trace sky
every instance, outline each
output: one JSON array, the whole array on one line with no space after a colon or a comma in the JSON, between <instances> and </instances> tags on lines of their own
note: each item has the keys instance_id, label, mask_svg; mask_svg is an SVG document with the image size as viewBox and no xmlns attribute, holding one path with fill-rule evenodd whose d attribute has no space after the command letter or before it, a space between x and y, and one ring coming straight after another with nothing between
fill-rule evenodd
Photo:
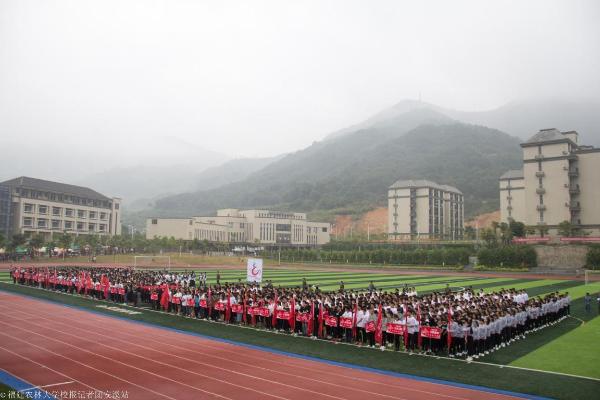
<instances>
[{"instance_id":1,"label":"sky","mask_svg":"<svg viewBox=\"0 0 600 400\"><path fill-rule=\"evenodd\" d=\"M89 171L136 162L176 162L184 157L265 157L298 150L341 128L354 124L404 99L419 99L450 108L465 110L487 110L518 99L551 97L592 98L600 96L600 1L454 1L276 1L86 0L60 1L0 0L0 142L12 155L19 146L35 158L84 160Z\"/></svg>"}]
</instances>

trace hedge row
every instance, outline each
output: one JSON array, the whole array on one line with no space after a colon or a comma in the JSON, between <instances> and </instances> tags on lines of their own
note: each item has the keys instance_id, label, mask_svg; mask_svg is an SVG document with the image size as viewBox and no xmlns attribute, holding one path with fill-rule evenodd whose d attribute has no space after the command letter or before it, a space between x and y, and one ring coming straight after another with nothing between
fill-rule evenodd
<instances>
[{"instance_id":1,"label":"hedge row","mask_svg":"<svg viewBox=\"0 0 600 400\"><path fill-rule=\"evenodd\" d=\"M600 246L590 246L589 250L587 254L587 267L591 269L600 269Z\"/></svg>"},{"instance_id":2,"label":"hedge row","mask_svg":"<svg viewBox=\"0 0 600 400\"><path fill-rule=\"evenodd\" d=\"M478 255L480 263L489 266L524 267L529 268L537 266L537 257L533 248L526 246L507 246L498 248L483 249L478 252L464 248L418 249L407 250L403 249L388 249L341 251L311 250L285 250L281 252L281 260L291 262L356 263L367 263L405 265L446 265L450 266L465 265L469 263L469 256ZM276 251L264 255L270 258L277 259L279 255Z\"/></svg>"}]
</instances>

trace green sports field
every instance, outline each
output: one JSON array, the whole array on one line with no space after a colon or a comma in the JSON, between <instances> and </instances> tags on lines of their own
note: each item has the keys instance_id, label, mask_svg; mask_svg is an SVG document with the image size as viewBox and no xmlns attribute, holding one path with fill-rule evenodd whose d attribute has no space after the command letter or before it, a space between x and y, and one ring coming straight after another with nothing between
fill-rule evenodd
<instances>
[{"instance_id":1,"label":"green sports field","mask_svg":"<svg viewBox=\"0 0 600 400\"><path fill-rule=\"evenodd\" d=\"M410 373L472 383L561 398L570 398L573 393L563 388L568 380L568 386L577 385L580 394L589 394L588 390L600 389L600 371L598 367L600 358L600 321L595 297L600 290L600 281L586 286L582 281L550 279L521 279L517 278L456 275L399 275L391 273L278 269L266 266L262 281L271 280L274 286L299 286L305 277L309 285L315 285L324 290L338 289L341 280L347 289L366 289L371 281L379 289L390 290L408 285L415 288L421 294L443 289L448 285L454 289L470 287L477 290L493 291L508 288L526 289L530 296L538 296L557 291L569 292L572 298L571 317L556 325L531 334L526 338L472 363L447 359L443 360L426 357L411 357L412 362L401 368L388 357L405 358L404 354L389 352L354 356L354 350L333 350L328 342L306 349L306 340L244 329L211 324L187 327L190 321L160 314L147 317L151 322L197 331L202 333L321 357ZM0 289L15 290L40 297L91 308L94 302L85 299L10 285L0 285ZM221 282L245 281L245 269L220 270ZM594 300L591 312L585 313L583 298L586 292L592 293ZM515 388L514 379L527 375L529 384ZM216 269L206 269L209 283L216 283ZM447 363L452 366L453 372L435 371ZM7 272L0 272L0 282L11 282ZM465 371L473 369L474 376L468 379L460 375ZM506 382L497 378L491 378L486 374L510 377ZM542 381L546 387L539 387ZM317 347L322 349L315 353Z\"/></svg>"}]
</instances>

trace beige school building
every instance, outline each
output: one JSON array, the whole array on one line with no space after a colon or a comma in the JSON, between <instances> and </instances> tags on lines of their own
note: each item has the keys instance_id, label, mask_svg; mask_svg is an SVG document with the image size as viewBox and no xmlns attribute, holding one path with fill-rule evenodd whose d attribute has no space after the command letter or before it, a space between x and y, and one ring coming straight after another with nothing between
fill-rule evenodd
<instances>
[{"instance_id":1,"label":"beige school building","mask_svg":"<svg viewBox=\"0 0 600 400\"><path fill-rule=\"evenodd\" d=\"M464 200L462 192L453 186L442 185L426 180L399 180L388 188L388 238L395 240L459 240L463 238L464 228Z\"/></svg>"},{"instance_id":2,"label":"beige school building","mask_svg":"<svg viewBox=\"0 0 600 400\"><path fill-rule=\"evenodd\" d=\"M46 240L50 240L53 236L65 232L75 235L121 235L121 199L116 197L110 198L90 188L28 177L20 177L0 183L0 233L8 237L14 234L22 234L29 236L36 234L42 234Z\"/></svg>"},{"instance_id":3,"label":"beige school building","mask_svg":"<svg viewBox=\"0 0 600 400\"><path fill-rule=\"evenodd\" d=\"M574 131L562 132L556 129L543 129L521 145L523 152L523 169L510 171L500 177L499 184L500 194L501 222L507 222L511 219L521 222L529 226L546 226L551 236L557 234L557 225L564 221L568 221L579 228L585 233L595 236L600 235L600 149L580 144L578 133Z\"/></svg>"},{"instance_id":4,"label":"beige school building","mask_svg":"<svg viewBox=\"0 0 600 400\"><path fill-rule=\"evenodd\" d=\"M172 237L185 240L206 240L212 242L290 246L316 246L325 244L330 241L330 223L325 223L308 221L306 214L300 213L265 210L254 210L220 209L215 216L199 216L187 218L148 218L146 224L146 238L151 239L157 237Z\"/></svg>"}]
</instances>

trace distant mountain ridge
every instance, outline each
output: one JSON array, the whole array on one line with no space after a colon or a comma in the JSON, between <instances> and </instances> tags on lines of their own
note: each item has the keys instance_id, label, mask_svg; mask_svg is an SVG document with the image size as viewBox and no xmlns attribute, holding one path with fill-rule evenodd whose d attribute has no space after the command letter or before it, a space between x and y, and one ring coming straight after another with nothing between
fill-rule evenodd
<instances>
[{"instance_id":1,"label":"distant mountain ridge","mask_svg":"<svg viewBox=\"0 0 600 400\"><path fill-rule=\"evenodd\" d=\"M422 178L456 186L464 192L469 210L492 209L498 206L497 177L507 169L520 167L519 140L499 131L483 127L459 123L446 116L428 108L417 108L375 122L371 128L356 131L316 143L303 150L288 155L251 174L244 180L210 190L198 191L171 196L157 200L154 208L144 213L151 215L181 216L213 213L218 208L237 207L272 208L313 212L317 211L348 212L384 205L388 186L398 179Z\"/></svg>"},{"instance_id":2,"label":"distant mountain ridge","mask_svg":"<svg viewBox=\"0 0 600 400\"><path fill-rule=\"evenodd\" d=\"M362 122L332 133L326 137L327 141L361 129L366 129L388 123L403 114L417 110L430 110L457 121L484 126L502 131L525 140L544 128L556 128L563 131L574 130L579 132L582 143L596 146L600 146L600 100L570 100L559 99L555 100L531 100L515 101L494 109L485 111L459 111L416 100L404 100L376 114Z\"/></svg>"}]
</instances>

